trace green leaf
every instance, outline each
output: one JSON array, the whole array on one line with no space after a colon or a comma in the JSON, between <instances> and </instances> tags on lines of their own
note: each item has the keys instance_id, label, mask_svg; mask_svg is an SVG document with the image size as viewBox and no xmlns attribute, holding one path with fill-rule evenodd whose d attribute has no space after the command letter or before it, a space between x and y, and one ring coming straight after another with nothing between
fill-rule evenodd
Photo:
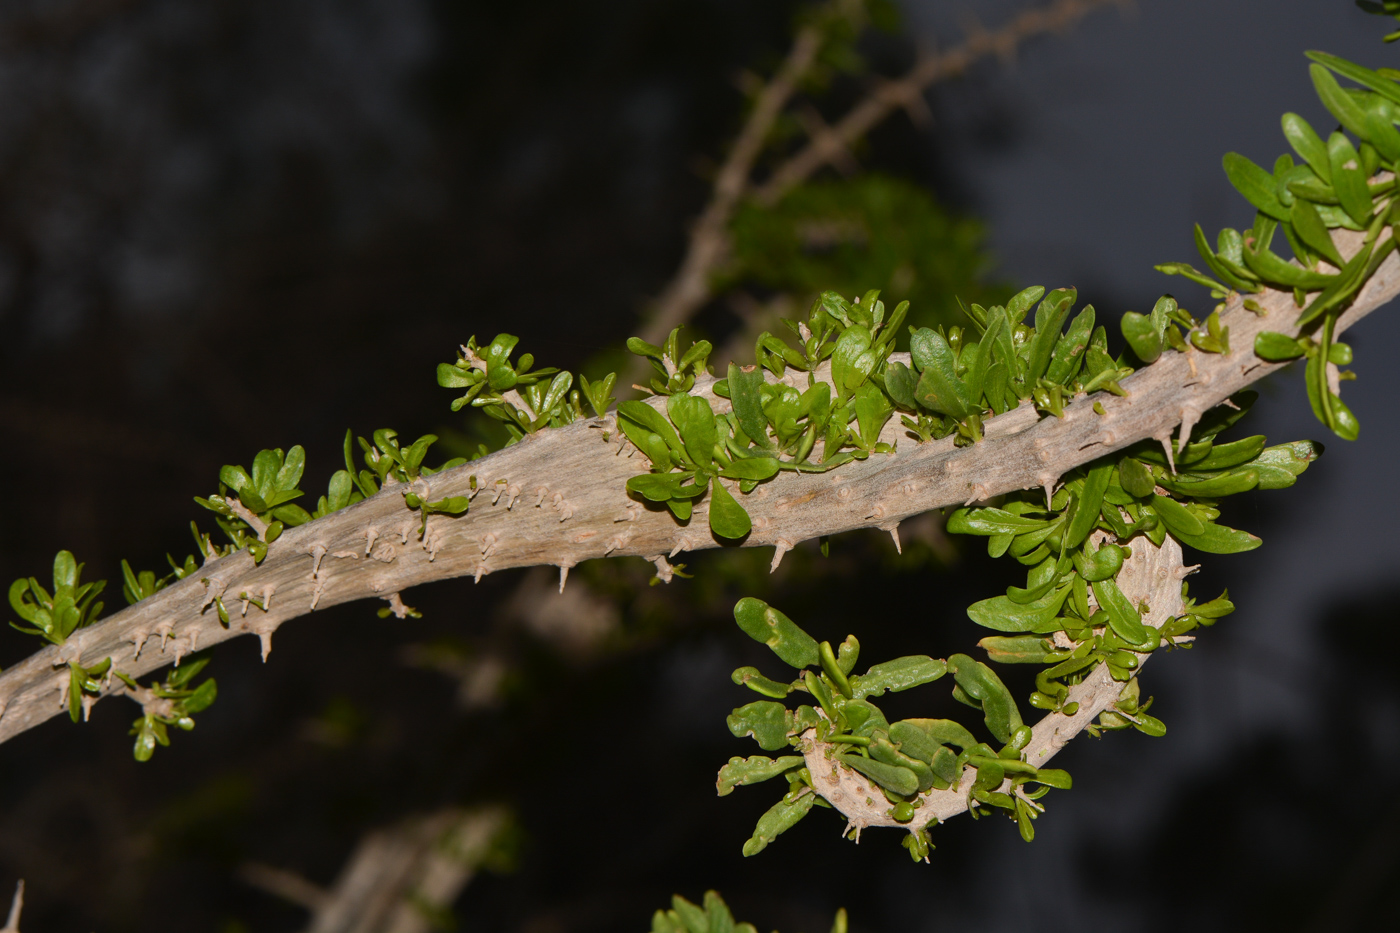
<instances>
[{"instance_id":1,"label":"green leaf","mask_svg":"<svg viewBox=\"0 0 1400 933\"><path fill-rule=\"evenodd\" d=\"M617 410L619 418L619 425L632 442L645 452L646 448L635 436L637 427L661 437L678 458L686 457L686 449L676 431L666 417L645 402L630 400L619 403Z\"/></svg>"},{"instance_id":2,"label":"green leaf","mask_svg":"<svg viewBox=\"0 0 1400 933\"><path fill-rule=\"evenodd\" d=\"M1019 534L1044 528L1050 523L1044 519L1030 518L1014 514L998 508L964 508L955 511L948 519L946 529L949 533L960 534L986 535Z\"/></svg>"},{"instance_id":3,"label":"green leaf","mask_svg":"<svg viewBox=\"0 0 1400 933\"><path fill-rule=\"evenodd\" d=\"M1328 152L1331 163L1332 183L1342 207L1357 224L1365 225L1370 221L1373 213L1373 206L1365 172L1362 168L1360 156L1344 134L1335 132L1330 135L1328 142Z\"/></svg>"},{"instance_id":4,"label":"green leaf","mask_svg":"<svg viewBox=\"0 0 1400 933\"><path fill-rule=\"evenodd\" d=\"M752 702L736 709L727 718L727 725L734 737L752 736L762 749L771 751L783 748L789 743L787 737L791 724L792 714L780 703L769 700Z\"/></svg>"},{"instance_id":5,"label":"green leaf","mask_svg":"<svg viewBox=\"0 0 1400 933\"><path fill-rule=\"evenodd\" d=\"M968 698L980 706L984 714L984 722L997 740L1003 743L1009 743L1014 733L1022 727L1023 723L1014 699L1001 680L988 666L960 653L948 658L949 670L953 673L958 686Z\"/></svg>"},{"instance_id":6,"label":"green leaf","mask_svg":"<svg viewBox=\"0 0 1400 933\"><path fill-rule=\"evenodd\" d=\"M714 460L714 449L719 437L714 412L706 399L686 394L673 394L667 398L667 414L679 433L691 461L703 467L710 467Z\"/></svg>"},{"instance_id":7,"label":"green leaf","mask_svg":"<svg viewBox=\"0 0 1400 933\"><path fill-rule=\"evenodd\" d=\"M1132 457L1126 457L1119 461L1119 474L1122 488L1131 495L1141 498L1151 495L1155 484L1150 470L1140 461Z\"/></svg>"},{"instance_id":8,"label":"green leaf","mask_svg":"<svg viewBox=\"0 0 1400 933\"><path fill-rule=\"evenodd\" d=\"M759 819L754 835L743 847L743 855L747 857L757 854L774 841L776 837L799 822L810 810L817 798L814 794L808 793L789 801L786 797L773 806Z\"/></svg>"},{"instance_id":9,"label":"green leaf","mask_svg":"<svg viewBox=\"0 0 1400 933\"><path fill-rule=\"evenodd\" d=\"M749 534L752 528L752 523L748 514L719 480L715 478L710 484L709 524L713 533L719 537L735 540L742 538Z\"/></svg>"},{"instance_id":10,"label":"green leaf","mask_svg":"<svg viewBox=\"0 0 1400 933\"><path fill-rule=\"evenodd\" d=\"M956 418L965 418L972 411L972 400L966 398L966 389L956 375L956 356L942 334L927 328L920 328L911 338L911 356L916 346L920 352L914 358L922 373L914 392L916 401L927 409Z\"/></svg>"},{"instance_id":11,"label":"green leaf","mask_svg":"<svg viewBox=\"0 0 1400 933\"><path fill-rule=\"evenodd\" d=\"M1206 522L1200 535L1190 535L1173 532L1173 536L1184 544L1206 553L1221 554L1238 553L1254 549L1262 543L1261 539L1245 532L1216 524L1212 522Z\"/></svg>"},{"instance_id":12,"label":"green leaf","mask_svg":"<svg viewBox=\"0 0 1400 933\"><path fill-rule=\"evenodd\" d=\"M1166 525L1168 531L1177 536L1184 534L1197 535L1203 532L1203 522L1183 505L1168 497L1153 495L1151 502L1154 510Z\"/></svg>"},{"instance_id":13,"label":"green leaf","mask_svg":"<svg viewBox=\"0 0 1400 933\"><path fill-rule=\"evenodd\" d=\"M1046 638L1036 635L1023 635L1019 636L987 636L976 643L987 652L990 660L996 663L1025 663L1044 664L1053 649L1053 644Z\"/></svg>"},{"instance_id":14,"label":"green leaf","mask_svg":"<svg viewBox=\"0 0 1400 933\"><path fill-rule=\"evenodd\" d=\"M895 793L903 795L911 795L917 792L919 788L918 776L909 768L893 765L852 754L839 754L836 756L842 763Z\"/></svg>"},{"instance_id":15,"label":"green leaf","mask_svg":"<svg viewBox=\"0 0 1400 933\"><path fill-rule=\"evenodd\" d=\"M746 597L735 603L734 616L739 627L753 639L767 645L783 661L793 667L800 669L817 665L819 661L818 644L814 639L777 609L756 598Z\"/></svg>"},{"instance_id":16,"label":"green leaf","mask_svg":"<svg viewBox=\"0 0 1400 933\"><path fill-rule=\"evenodd\" d=\"M1304 244L1339 269L1345 264L1315 205L1306 200L1299 198L1294 201L1291 211L1293 229Z\"/></svg>"},{"instance_id":17,"label":"green leaf","mask_svg":"<svg viewBox=\"0 0 1400 933\"><path fill-rule=\"evenodd\" d=\"M732 461L730 466L721 468L719 472L721 476L732 479L741 480L762 481L770 478L779 472L779 461L770 457L753 457L751 458L737 458Z\"/></svg>"},{"instance_id":18,"label":"green leaf","mask_svg":"<svg viewBox=\"0 0 1400 933\"><path fill-rule=\"evenodd\" d=\"M888 731L892 739L901 744L905 753L926 760L932 760L932 756L939 745L953 745L964 750L974 748L979 742L966 728L953 720L941 719L906 719L892 724ZM929 758L924 758L923 751L928 752Z\"/></svg>"},{"instance_id":19,"label":"green leaf","mask_svg":"<svg viewBox=\"0 0 1400 933\"><path fill-rule=\"evenodd\" d=\"M1290 214L1277 197L1274 176L1241 154L1230 152L1223 157L1222 162L1226 174L1232 185L1259 211L1279 221L1289 221Z\"/></svg>"},{"instance_id":20,"label":"green leaf","mask_svg":"<svg viewBox=\"0 0 1400 933\"><path fill-rule=\"evenodd\" d=\"M1028 352L1025 385L1032 386L1047 372L1054 348L1061 337L1061 329L1066 318L1077 298L1077 290L1070 288L1061 288L1051 292L1049 296L1037 309L1035 317L1035 335L1032 339Z\"/></svg>"},{"instance_id":21,"label":"green leaf","mask_svg":"<svg viewBox=\"0 0 1400 933\"><path fill-rule=\"evenodd\" d=\"M793 688L791 684L781 683L770 679L762 675L755 667L742 667L737 669L731 674L731 678L734 683L744 686L762 695L777 699L784 698L792 692Z\"/></svg>"},{"instance_id":22,"label":"green leaf","mask_svg":"<svg viewBox=\"0 0 1400 933\"><path fill-rule=\"evenodd\" d=\"M1377 92L1393 102L1400 103L1400 87L1393 81L1375 71L1328 53L1316 51L1307 51L1306 55L1310 59L1365 87Z\"/></svg>"},{"instance_id":23,"label":"green leaf","mask_svg":"<svg viewBox=\"0 0 1400 933\"><path fill-rule=\"evenodd\" d=\"M903 657L871 666L865 674L852 678L851 685L854 696L858 698L882 696L886 691L898 692L938 680L947 672L946 662L921 655Z\"/></svg>"},{"instance_id":24,"label":"green leaf","mask_svg":"<svg viewBox=\"0 0 1400 933\"><path fill-rule=\"evenodd\" d=\"M1065 334L1056 342L1046 376L1049 381L1056 384L1067 384L1079 369L1078 365L1089 342L1089 338L1094 328L1095 312L1093 306L1089 305L1076 315Z\"/></svg>"},{"instance_id":25,"label":"green leaf","mask_svg":"<svg viewBox=\"0 0 1400 933\"><path fill-rule=\"evenodd\" d=\"M1257 251L1246 247L1243 253L1246 265L1264 281L1292 288L1301 288L1305 290L1316 290L1324 288L1338 279L1337 275L1313 272L1288 262L1271 251L1266 249Z\"/></svg>"},{"instance_id":26,"label":"green leaf","mask_svg":"<svg viewBox=\"0 0 1400 933\"><path fill-rule=\"evenodd\" d=\"M1066 548L1076 548L1086 539L1097 523L1104 494L1108 487L1114 470L1114 464L1110 461L1102 461L1090 469L1078 498L1078 503L1066 531L1065 544Z\"/></svg>"},{"instance_id":27,"label":"green leaf","mask_svg":"<svg viewBox=\"0 0 1400 933\"><path fill-rule=\"evenodd\" d=\"M1324 449L1321 444L1305 440L1268 448L1264 451L1249 465L1259 473L1259 489L1280 489L1293 485L1298 475L1305 471L1310 463L1320 457Z\"/></svg>"},{"instance_id":28,"label":"green leaf","mask_svg":"<svg viewBox=\"0 0 1400 933\"><path fill-rule=\"evenodd\" d=\"M1132 351L1144 364L1151 364L1159 358L1165 344L1163 337L1155 326L1151 317L1135 312L1129 311L1124 313L1121 320L1121 330Z\"/></svg>"},{"instance_id":29,"label":"green leaf","mask_svg":"<svg viewBox=\"0 0 1400 933\"><path fill-rule=\"evenodd\" d=\"M1139 645L1147 641L1148 633L1142 622L1138 609L1127 598L1111 578L1092 583L1094 595L1100 606L1108 614L1110 626L1117 635L1131 644Z\"/></svg>"},{"instance_id":30,"label":"green leaf","mask_svg":"<svg viewBox=\"0 0 1400 933\"><path fill-rule=\"evenodd\" d=\"M1330 161L1326 146L1307 121L1297 114L1292 112L1283 114L1282 125L1284 134L1293 148L1313 170L1323 182L1330 184Z\"/></svg>"},{"instance_id":31,"label":"green leaf","mask_svg":"<svg viewBox=\"0 0 1400 933\"><path fill-rule=\"evenodd\" d=\"M802 756L786 756L775 760L764 756L755 756L747 758L734 757L720 770L716 784L719 796L725 796L731 793L734 787L759 783L779 776L804 764L805 760Z\"/></svg>"},{"instance_id":32,"label":"green leaf","mask_svg":"<svg viewBox=\"0 0 1400 933\"><path fill-rule=\"evenodd\" d=\"M997 631L1021 633L1049 630L1069 593L1069 588L1065 587L1030 603L1023 604L1015 602L1007 596L999 596L979 601L968 608L967 615L978 624Z\"/></svg>"},{"instance_id":33,"label":"green leaf","mask_svg":"<svg viewBox=\"0 0 1400 933\"><path fill-rule=\"evenodd\" d=\"M1343 90L1327 69L1315 63L1309 70L1316 92L1324 105L1346 129L1361 138L1365 138L1365 115L1361 107ZM1335 186L1336 178L1332 179Z\"/></svg>"},{"instance_id":34,"label":"green leaf","mask_svg":"<svg viewBox=\"0 0 1400 933\"><path fill-rule=\"evenodd\" d=\"M1299 358L1306 352L1296 339L1283 333L1264 331L1256 335L1254 346L1254 352L1262 359L1272 362L1284 362Z\"/></svg>"},{"instance_id":35,"label":"green leaf","mask_svg":"<svg viewBox=\"0 0 1400 933\"><path fill-rule=\"evenodd\" d=\"M742 368L731 362L728 369L728 382L731 402L740 427L755 444L765 448L770 446L768 435L768 420L762 409L762 389L766 382L761 369L756 366Z\"/></svg>"}]
</instances>

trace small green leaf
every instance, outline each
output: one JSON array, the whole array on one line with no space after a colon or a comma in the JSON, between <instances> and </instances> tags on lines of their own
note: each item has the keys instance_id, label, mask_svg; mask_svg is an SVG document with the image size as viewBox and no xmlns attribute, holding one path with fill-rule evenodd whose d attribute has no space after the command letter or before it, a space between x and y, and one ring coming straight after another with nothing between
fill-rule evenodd
<instances>
[{"instance_id":1,"label":"small green leaf","mask_svg":"<svg viewBox=\"0 0 1400 933\"><path fill-rule=\"evenodd\" d=\"M946 673L947 667L944 661L921 655L903 657L871 666L865 674L852 678L851 684L854 695L859 698L882 696L887 691L898 692L939 679Z\"/></svg>"},{"instance_id":2,"label":"small green leaf","mask_svg":"<svg viewBox=\"0 0 1400 933\"><path fill-rule=\"evenodd\" d=\"M752 526L750 517L719 480L715 479L710 484L709 524L713 533L719 537L734 540L741 539L750 533Z\"/></svg>"}]
</instances>

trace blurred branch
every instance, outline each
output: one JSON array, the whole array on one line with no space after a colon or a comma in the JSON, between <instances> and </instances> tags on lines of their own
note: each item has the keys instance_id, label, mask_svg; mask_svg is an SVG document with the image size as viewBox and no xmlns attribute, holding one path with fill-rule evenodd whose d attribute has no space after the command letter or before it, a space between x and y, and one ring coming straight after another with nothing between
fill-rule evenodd
<instances>
[{"instance_id":1,"label":"blurred branch","mask_svg":"<svg viewBox=\"0 0 1400 933\"><path fill-rule=\"evenodd\" d=\"M20 933L19 922L23 906L25 883L21 878L17 884L5 927L0 928L0 933Z\"/></svg>"},{"instance_id":2,"label":"blurred branch","mask_svg":"<svg viewBox=\"0 0 1400 933\"><path fill-rule=\"evenodd\" d=\"M510 821L506 811L498 808L465 811L453 808L405 821L389 829L372 832L362 839L331 890L325 890L295 873L256 863L244 866L239 873L249 884L312 911L312 920L305 933L426 933L441 926L441 921L450 914L451 906L482 865L489 861Z\"/></svg>"},{"instance_id":3,"label":"blurred branch","mask_svg":"<svg viewBox=\"0 0 1400 933\"><path fill-rule=\"evenodd\" d=\"M711 280L729 253L728 227L736 206L748 195L769 206L828 163L851 168L850 147L897 109L906 109L918 125L927 122L927 109L921 96L931 85L963 75L977 61L993 55L1009 60L1020 44L1039 34L1062 31L1096 8L1130 0L1059 0L1044 9L1027 9L997 31L976 30L962 45L940 54L924 55L902 79L880 83L830 127L810 108L804 108L798 116L811 138L806 146L780 164L761 186L749 176L777 118L811 68L822 42L815 26L800 30L782 67L759 92L756 103L717 176L709 203L691 228L686 252L678 269L655 302L639 336L656 345L713 297Z\"/></svg>"},{"instance_id":4,"label":"blurred branch","mask_svg":"<svg viewBox=\"0 0 1400 933\"><path fill-rule=\"evenodd\" d=\"M1033 37L1050 32L1062 32L1093 10L1113 3L1124 7L1129 0L1059 0L1045 9L1027 9L997 31L975 30L961 45L943 53L924 54L902 79L880 83L827 131L812 135L808 144L778 167L767 181L753 190L754 200L767 207L777 202L782 196L823 167L848 157L850 147L898 109L912 110L911 117L917 121L925 90L934 85L960 76L981 59L992 56L1010 61L1021 44Z\"/></svg>"}]
</instances>

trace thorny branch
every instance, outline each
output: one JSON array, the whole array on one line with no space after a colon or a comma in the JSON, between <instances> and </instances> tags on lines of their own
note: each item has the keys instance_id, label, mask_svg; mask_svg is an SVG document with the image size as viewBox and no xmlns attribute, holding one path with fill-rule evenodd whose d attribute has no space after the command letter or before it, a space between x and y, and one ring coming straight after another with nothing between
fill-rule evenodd
<instances>
[{"instance_id":1,"label":"thorny branch","mask_svg":"<svg viewBox=\"0 0 1400 933\"><path fill-rule=\"evenodd\" d=\"M1094 9L1126 0L1059 0L1044 9L1027 9L996 31L977 30L960 45L945 52L924 54L903 78L878 84L832 126L808 118L809 144L781 163L763 184L756 185L750 174L775 121L794 94L819 53L821 37L815 26L800 30L783 65L762 89L716 178L710 201L691 228L686 252L676 273L657 299L639 336L650 343L661 344L672 329L684 323L713 296L711 279L729 255L728 226L735 208L744 197L752 196L761 204L770 205L826 165L849 159L849 147L898 109L905 109L924 120L923 94L931 85L958 77L986 56L1010 59L1019 45L1039 34L1062 31Z\"/></svg>"},{"instance_id":2,"label":"thorny branch","mask_svg":"<svg viewBox=\"0 0 1400 933\"><path fill-rule=\"evenodd\" d=\"M932 789L920 795L920 805L912 822L903 825L892 818L884 793L866 777L848 768L839 768L830 760L834 747L818 741L809 733L803 749L816 791L846 817L858 840L860 831L873 825L918 830L969 810L971 788L977 777L975 768L966 768L959 785L943 790ZM1115 580L1134 606L1145 602L1149 608L1142 621L1157 628L1183 611L1181 580L1196 568L1183 566L1181 545L1168 536L1160 550L1142 536L1132 543L1132 554ZM1050 712L1033 727L1033 737L1024 750L1025 762L1039 768L1103 713L1113 708L1125 686L1112 678L1106 665L1101 664L1080 683L1071 687L1065 704L1076 713ZM1138 672L1151 655L1138 653ZM1008 792L1011 786L1009 778L999 790Z\"/></svg>"},{"instance_id":3,"label":"thorny branch","mask_svg":"<svg viewBox=\"0 0 1400 933\"><path fill-rule=\"evenodd\" d=\"M172 662L176 656L247 633L259 635L265 654L278 625L321 607L397 593L421 583L531 565L557 565L562 576L584 559L633 555L655 562L663 579L668 556L722 544L708 532L708 500L701 500L687 526L626 496L625 481L647 467L623 441L608 417L541 432L487 457L422 480L432 498L469 495L475 502L462 517L432 515L420 540L419 517L404 506L400 487L390 487L359 503L283 533L258 566L246 550L212 561L195 574L31 656L0 676L0 742L60 713L70 660L90 666L110 656L115 668L135 678ZM898 450L821 475L784 473L741 497L754 528L741 547L774 546L775 561L802 541L861 528L896 530L900 521L925 512L1027 488L1052 487L1066 471L1146 438L1167 441L1179 424L1187 435L1202 413L1282 366L1257 358L1249 348L1261 330L1296 332L1293 295L1269 290L1257 296L1262 314L1250 313L1234 295L1221 315L1237 349L1228 355L1199 352L1169 353L1122 381L1127 396L1078 397L1061 418L1042 418L1027 404L986 422L983 442L959 449L949 438L918 445L893 420L880 440L899 444ZM1400 258L1392 254L1382 263L1336 326L1338 332L1400 294ZM1356 252L1360 234L1337 238L1345 256ZM721 411L728 401L711 396L708 378L695 386ZM218 599L230 608L232 622L224 628L214 607ZM263 603L236 603L243 593L263 594ZM805 374L789 371L787 380L805 379Z\"/></svg>"}]
</instances>

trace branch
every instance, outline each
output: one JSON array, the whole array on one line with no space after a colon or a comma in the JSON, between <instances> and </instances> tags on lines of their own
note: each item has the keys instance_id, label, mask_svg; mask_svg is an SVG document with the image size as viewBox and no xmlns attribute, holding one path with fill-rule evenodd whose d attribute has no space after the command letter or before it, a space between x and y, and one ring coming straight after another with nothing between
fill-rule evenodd
<instances>
[{"instance_id":1,"label":"branch","mask_svg":"<svg viewBox=\"0 0 1400 933\"><path fill-rule=\"evenodd\" d=\"M728 226L735 207L744 196L753 193L760 204L769 205L827 164L850 158L849 147L898 108L919 112L923 92L931 85L961 75L980 59L994 54L1009 59L1019 44L1038 34L1063 30L1097 7L1125 0L1061 0L1042 10L1026 10L996 32L979 32L947 53L924 57L901 79L883 83L854 106L835 126L813 134L808 145L779 166L766 183L755 191L749 175L776 118L796 91L820 48L820 32L813 26L800 31L784 64L762 91L716 178L712 198L691 229L687 249L678 270L657 299L639 336L648 343L661 344L672 329L682 324L714 296L710 280L729 252Z\"/></svg>"},{"instance_id":2,"label":"branch","mask_svg":"<svg viewBox=\"0 0 1400 933\"><path fill-rule=\"evenodd\" d=\"M845 157L849 147L898 109L918 108L925 90L934 84L960 76L984 57L994 56L1009 60L1022 42L1044 33L1062 31L1094 9L1113 3L1124 6L1124 0L1059 0L1045 9L1027 9L995 32L977 31L957 47L941 54L923 56L903 78L880 84L826 132L813 136L804 148L784 162L753 195L759 204L769 206L820 169Z\"/></svg>"},{"instance_id":3,"label":"branch","mask_svg":"<svg viewBox=\"0 0 1400 933\"><path fill-rule=\"evenodd\" d=\"M920 795L914 820L900 824L889 815L891 809L883 791L863 775L830 761L838 748L816 740L811 729L803 750L816 791L848 819L848 832L854 829L857 842L862 829L872 826L884 826L915 831L948 819L977 805L969 796L977 775L975 768L966 767L959 785L943 790L932 789ZM1195 569L1183 566L1181 546L1168 535L1160 550L1143 536L1132 541L1132 553L1115 580L1135 607L1145 601L1149 608L1142 621L1159 629L1167 620L1182 613L1181 580ZM1080 683L1071 687L1065 704L1079 704L1073 716L1058 712L1047 713L1033 728L1033 737L1024 750L1025 762L1040 768L1098 717L1114 706L1125 685L1113 680L1106 665L1101 664ZM1135 676L1151 655L1139 653ZM999 790L1009 792L1012 783L1008 779Z\"/></svg>"},{"instance_id":4,"label":"branch","mask_svg":"<svg viewBox=\"0 0 1400 933\"><path fill-rule=\"evenodd\" d=\"M0 676L0 742L59 713L70 660L91 666L106 658L133 678L171 663L176 656L248 633L259 635L265 652L281 623L322 607L368 598L383 598L426 582L533 565L557 565L562 575L581 561L609 556L637 556L659 563L680 552L723 545L708 532L708 498L699 502L688 525L628 498L625 481L647 467L609 424L612 416L541 432L485 458L420 480L424 499L474 495L473 507L462 516L431 515L421 541L418 515L405 508L400 486L281 534L258 566L246 550L206 563L202 570L26 659ZM1231 355L1171 352L1122 381L1128 395L1081 397L1067 407L1063 418L1042 418L1028 404L986 421L983 442L955 448L952 437L916 445L892 419L881 440L900 443L900 450L817 475L784 473L741 497L754 525L742 547L774 546L777 557L804 540L862 528L893 530L908 517L1025 488L1050 487L1070 469L1144 439L1168 440L1179 423L1186 425L1242 388L1282 367L1262 361L1248 349L1262 329L1297 333L1292 295L1268 290L1255 297L1264 314L1249 313L1235 295L1221 314L1236 349ZM1338 322L1338 332L1400 294L1400 257L1389 255ZM720 412L729 404L711 394L712 379L696 385ZM219 598L231 609L231 623L223 628L213 607ZM1355 252L1360 235L1337 236L1344 255ZM239 601L242 594L268 597L262 606ZM790 371L786 380L805 382L806 374Z\"/></svg>"},{"instance_id":5,"label":"branch","mask_svg":"<svg viewBox=\"0 0 1400 933\"><path fill-rule=\"evenodd\" d=\"M508 813L495 807L466 812L455 808L436 812L363 837L331 890L327 891L291 872L259 864L246 865L241 872L246 882L308 909L313 916L306 933L425 933L438 927L433 912L447 911L491 852L508 823Z\"/></svg>"},{"instance_id":6,"label":"branch","mask_svg":"<svg viewBox=\"0 0 1400 933\"><path fill-rule=\"evenodd\" d=\"M671 330L686 320L711 297L710 277L728 253L727 228L734 208L749 187L749 175L776 119L810 69L821 46L821 31L813 25L799 31L788 55L779 71L761 90L749 115L715 180L711 199L691 229L687 249L680 266L657 300L650 321L642 332L642 339L655 344L662 343Z\"/></svg>"}]
</instances>

